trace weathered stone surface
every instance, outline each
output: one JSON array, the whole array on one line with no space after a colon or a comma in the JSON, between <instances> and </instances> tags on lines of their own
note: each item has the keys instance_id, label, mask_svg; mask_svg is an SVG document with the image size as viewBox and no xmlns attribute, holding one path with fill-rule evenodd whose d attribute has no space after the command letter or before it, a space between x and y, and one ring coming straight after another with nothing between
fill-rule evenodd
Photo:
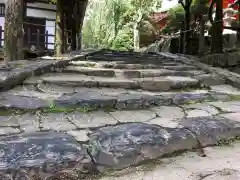
<instances>
[{"instance_id":1,"label":"weathered stone surface","mask_svg":"<svg viewBox=\"0 0 240 180\"><path fill-rule=\"evenodd\" d=\"M175 151L192 148L196 146L196 141L192 135L188 130L180 128L164 128L159 126L147 124L139 123L131 123L129 124L119 125L112 127L105 127L100 129L94 133L90 137L90 144L89 151L92 155L99 168L122 168L137 164L143 160L154 159L161 156L165 154L171 153Z\"/></svg>"},{"instance_id":2,"label":"weathered stone surface","mask_svg":"<svg viewBox=\"0 0 240 180\"><path fill-rule=\"evenodd\" d=\"M42 60L30 61L12 62L10 65L15 68L8 71L3 70L0 72L1 76L0 81L0 88L6 90L10 89L15 86L21 84L25 79L34 75L38 75L51 72L53 67L53 69L61 67L67 66L70 61L72 60L76 60L76 57L66 57L66 58L59 60Z\"/></svg>"},{"instance_id":3,"label":"weathered stone surface","mask_svg":"<svg viewBox=\"0 0 240 180\"><path fill-rule=\"evenodd\" d=\"M240 91L236 88L232 86L225 84L223 85L211 86L211 91L219 92L229 94L233 94L240 95Z\"/></svg>"},{"instance_id":4,"label":"weathered stone surface","mask_svg":"<svg viewBox=\"0 0 240 180\"><path fill-rule=\"evenodd\" d=\"M89 92L85 92L87 93L76 93L72 95L64 95L60 97L54 101L57 106L65 107L68 106L77 106L81 107L85 106L99 108L112 108L116 104L117 98L112 96L108 96L100 94L100 92L94 92L96 93Z\"/></svg>"},{"instance_id":5,"label":"weathered stone surface","mask_svg":"<svg viewBox=\"0 0 240 180\"><path fill-rule=\"evenodd\" d=\"M165 69L172 70L184 71L191 70L199 70L199 68L195 66L182 65L180 66L166 66L162 67Z\"/></svg>"},{"instance_id":6,"label":"weathered stone surface","mask_svg":"<svg viewBox=\"0 0 240 180\"><path fill-rule=\"evenodd\" d=\"M96 68L86 67L69 66L64 69L64 72L71 73L77 73L86 75L97 76L102 76L111 77L115 76L115 71L111 69Z\"/></svg>"},{"instance_id":7,"label":"weathered stone surface","mask_svg":"<svg viewBox=\"0 0 240 180\"><path fill-rule=\"evenodd\" d=\"M10 127L0 127L0 133L1 137L3 135L8 135L20 133L20 130L16 128Z\"/></svg>"},{"instance_id":8,"label":"weathered stone surface","mask_svg":"<svg viewBox=\"0 0 240 180\"><path fill-rule=\"evenodd\" d=\"M115 105L115 108L118 109L138 109L145 108L156 105L167 105L171 103L171 99L165 97L159 96L154 96L138 93L131 93L129 94L121 94L117 97L117 101Z\"/></svg>"},{"instance_id":9,"label":"weathered stone surface","mask_svg":"<svg viewBox=\"0 0 240 180\"><path fill-rule=\"evenodd\" d=\"M198 79L201 83L201 84L209 86L216 85L220 85L225 84L226 80L223 78L222 78L215 74L201 74L203 75L194 76L195 79Z\"/></svg>"},{"instance_id":10,"label":"weathered stone surface","mask_svg":"<svg viewBox=\"0 0 240 180\"><path fill-rule=\"evenodd\" d=\"M218 109L213 106L210 105L206 103L196 103L198 104L183 105L183 108L189 111L190 110L202 110L207 112L207 114L214 115L218 115L216 114L220 113Z\"/></svg>"},{"instance_id":11,"label":"weathered stone surface","mask_svg":"<svg viewBox=\"0 0 240 180\"><path fill-rule=\"evenodd\" d=\"M47 114L41 115L40 120L40 126L42 130L49 130L60 131L73 130L77 128L76 126L69 121L68 120L65 115L66 114L60 113L49 113Z\"/></svg>"},{"instance_id":12,"label":"weathered stone surface","mask_svg":"<svg viewBox=\"0 0 240 180\"><path fill-rule=\"evenodd\" d=\"M70 130L72 131L67 131L67 135L68 134L74 137L77 141L81 142L85 142L89 140L88 134L91 133L89 131L85 130Z\"/></svg>"},{"instance_id":13,"label":"weathered stone surface","mask_svg":"<svg viewBox=\"0 0 240 180\"><path fill-rule=\"evenodd\" d=\"M166 118L162 117L158 117L153 119L152 120L145 122L149 124L158 125L164 127L170 128L174 128L178 127L178 119Z\"/></svg>"},{"instance_id":14,"label":"weathered stone surface","mask_svg":"<svg viewBox=\"0 0 240 180\"><path fill-rule=\"evenodd\" d=\"M92 87L109 87L118 88L135 89L139 89L157 91L166 91L172 89L177 89L187 87L199 87L199 81L195 79L186 77L173 76L161 77L147 78L137 79L139 78L130 79L119 77L110 78L104 77L96 77L98 76L93 77L81 75L73 74L63 74L65 75L60 74L56 74L54 75L47 75L42 77L42 80L46 83L54 84L59 85L75 86Z\"/></svg>"},{"instance_id":15,"label":"weathered stone surface","mask_svg":"<svg viewBox=\"0 0 240 180\"><path fill-rule=\"evenodd\" d=\"M218 115L221 116L223 117L231 120L240 122L240 112L236 113L229 113Z\"/></svg>"},{"instance_id":16,"label":"weathered stone surface","mask_svg":"<svg viewBox=\"0 0 240 180\"><path fill-rule=\"evenodd\" d=\"M34 97L29 97L14 95L4 93L0 98L0 108L11 108L28 109L37 109L42 108L49 107L50 102L49 102L45 100Z\"/></svg>"},{"instance_id":17,"label":"weathered stone surface","mask_svg":"<svg viewBox=\"0 0 240 180\"><path fill-rule=\"evenodd\" d=\"M173 89L179 89L189 87L199 87L199 81L195 79L186 77L174 76L167 76L163 78L161 77L157 78L143 78L143 79L139 81L141 89L145 90L156 91L167 91Z\"/></svg>"},{"instance_id":18,"label":"weathered stone surface","mask_svg":"<svg viewBox=\"0 0 240 180\"><path fill-rule=\"evenodd\" d=\"M38 116L36 115L31 114L27 113L19 116L12 116L16 118L17 118L18 122L20 126L20 128L23 132L30 133L40 131L40 120Z\"/></svg>"},{"instance_id":19,"label":"weathered stone surface","mask_svg":"<svg viewBox=\"0 0 240 180\"><path fill-rule=\"evenodd\" d=\"M183 118L185 115L185 114L182 108L177 107L173 106L161 106L159 107L151 108L151 110L155 112L158 116L162 118L177 119Z\"/></svg>"},{"instance_id":20,"label":"weathered stone surface","mask_svg":"<svg viewBox=\"0 0 240 180\"><path fill-rule=\"evenodd\" d=\"M152 119L156 117L156 114L154 112L147 110L135 110L131 111L114 111L109 113L118 121L123 123L126 122L145 122Z\"/></svg>"},{"instance_id":21,"label":"weathered stone surface","mask_svg":"<svg viewBox=\"0 0 240 180\"><path fill-rule=\"evenodd\" d=\"M200 103L206 101L204 102L219 101L228 101L232 98L226 94L222 93L217 93L213 92L209 93L202 92L196 93L188 92L185 92L181 93L177 93L173 95L172 96L173 104L179 105L182 104L191 104Z\"/></svg>"},{"instance_id":22,"label":"weathered stone surface","mask_svg":"<svg viewBox=\"0 0 240 180\"><path fill-rule=\"evenodd\" d=\"M172 94L173 103L176 104L191 104L192 102L195 103L210 99L213 97L210 94L206 93L189 93L185 92L187 93L181 93L173 95Z\"/></svg>"},{"instance_id":23,"label":"weathered stone surface","mask_svg":"<svg viewBox=\"0 0 240 180\"><path fill-rule=\"evenodd\" d=\"M41 84L43 82L39 76L34 76L29 78L28 78L25 80L23 82L24 85L32 85Z\"/></svg>"},{"instance_id":24,"label":"weathered stone surface","mask_svg":"<svg viewBox=\"0 0 240 180\"><path fill-rule=\"evenodd\" d=\"M37 88L38 91L52 95L63 95L67 94L71 95L77 92L76 91L74 88L70 87L58 86L50 84L38 84L36 88Z\"/></svg>"},{"instance_id":25,"label":"weathered stone surface","mask_svg":"<svg viewBox=\"0 0 240 180\"><path fill-rule=\"evenodd\" d=\"M204 110L196 109L192 110L187 110L186 112L187 116L185 117L205 117L213 115L208 112Z\"/></svg>"},{"instance_id":26,"label":"weathered stone surface","mask_svg":"<svg viewBox=\"0 0 240 180\"><path fill-rule=\"evenodd\" d=\"M238 170L226 168L225 169L213 171L209 171L197 173L198 174L193 177L193 178L199 180L203 180L201 179L208 180L233 180L240 179L240 171Z\"/></svg>"},{"instance_id":27,"label":"weathered stone surface","mask_svg":"<svg viewBox=\"0 0 240 180\"><path fill-rule=\"evenodd\" d=\"M229 112L240 112L240 101L235 101L223 102L219 101L221 102L210 102L208 103L214 106L219 108L220 109L222 110L220 111Z\"/></svg>"},{"instance_id":28,"label":"weathered stone surface","mask_svg":"<svg viewBox=\"0 0 240 180\"><path fill-rule=\"evenodd\" d=\"M85 170L83 166L86 165L91 166L91 161L88 155L84 146L78 143L73 137L63 133L42 133L24 134L16 136L10 136L1 138L0 148L2 153L0 158L1 160L1 164L0 169L1 179L7 179L26 180L34 178L39 179L53 178L58 179L62 175L61 170L76 169L78 173L76 177L81 178L80 172L87 171L88 169ZM70 177L74 175L74 173L68 175Z\"/></svg>"},{"instance_id":29,"label":"weathered stone surface","mask_svg":"<svg viewBox=\"0 0 240 180\"><path fill-rule=\"evenodd\" d=\"M7 96L9 94L19 96L27 97L32 98L30 97L42 99L49 101L57 98L62 94L52 93L46 93L37 88L41 85L38 85L37 87L30 85L26 86L18 86L6 92ZM3 92L2 94L4 94Z\"/></svg>"},{"instance_id":30,"label":"weathered stone surface","mask_svg":"<svg viewBox=\"0 0 240 180\"><path fill-rule=\"evenodd\" d=\"M221 117L216 116L214 117L210 116L208 117L199 117L182 119L179 123L179 127L187 128L187 129L193 133L203 146L212 145L217 144L220 139L226 139L233 138L240 135L240 122L236 121L234 121Z\"/></svg>"},{"instance_id":31,"label":"weathered stone surface","mask_svg":"<svg viewBox=\"0 0 240 180\"><path fill-rule=\"evenodd\" d=\"M100 111L96 111L98 112L84 113L76 112L68 114L67 115L68 120L75 124L78 128L95 128L108 125L114 125L118 123L112 116L105 112Z\"/></svg>"}]
</instances>

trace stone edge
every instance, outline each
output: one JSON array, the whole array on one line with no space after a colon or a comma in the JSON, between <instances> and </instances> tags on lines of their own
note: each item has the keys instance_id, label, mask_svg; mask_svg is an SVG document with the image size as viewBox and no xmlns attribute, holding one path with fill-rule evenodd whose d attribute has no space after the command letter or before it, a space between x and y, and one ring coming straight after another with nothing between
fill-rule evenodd
<instances>
[{"instance_id":1,"label":"stone edge","mask_svg":"<svg viewBox=\"0 0 240 180\"><path fill-rule=\"evenodd\" d=\"M64 67L68 65L70 61L76 61L80 59L84 59L88 56L96 53L100 51L101 50L95 50L97 51L89 52L83 52L82 54L68 57L63 57L63 59L61 60L53 60L57 62L50 62L39 66L36 62L36 66L26 69L27 68L23 68L16 70L11 71L1 80L0 85L0 90L8 90L14 87L15 86L19 85L27 78L32 77L30 76L40 75L45 73L49 71L53 68L53 69L57 67Z\"/></svg>"}]
</instances>

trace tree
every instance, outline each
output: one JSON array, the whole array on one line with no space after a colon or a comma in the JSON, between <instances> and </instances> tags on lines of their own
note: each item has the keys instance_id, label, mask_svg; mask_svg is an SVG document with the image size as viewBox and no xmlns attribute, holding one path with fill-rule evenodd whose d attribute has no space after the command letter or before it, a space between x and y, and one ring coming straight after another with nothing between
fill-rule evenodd
<instances>
[{"instance_id":1,"label":"tree","mask_svg":"<svg viewBox=\"0 0 240 180\"><path fill-rule=\"evenodd\" d=\"M134 12L133 21L133 28L134 46L134 50L138 50L140 47L140 27L141 23L144 19L145 17L149 15L150 12L154 9L158 7L160 7L161 2L160 1L146 0L132 0L131 3L132 8L135 13Z\"/></svg>"},{"instance_id":2,"label":"tree","mask_svg":"<svg viewBox=\"0 0 240 180\"><path fill-rule=\"evenodd\" d=\"M185 19L184 38L185 44L184 49L184 53L188 54L190 52L188 52L190 48L190 40L192 30L191 32L190 28L190 24L191 18L190 9L192 2L192 0L185 0L185 2L182 1L184 0L179 0L179 2L182 6L185 12Z\"/></svg>"},{"instance_id":3,"label":"tree","mask_svg":"<svg viewBox=\"0 0 240 180\"><path fill-rule=\"evenodd\" d=\"M205 23L207 20L206 13L207 15L208 9L208 0L196 0L193 2L192 13L193 15L194 13L195 19L196 22L198 19L199 25L200 26L199 29L200 29L199 36L199 54L200 56L204 54L204 47L205 35L204 37L205 31Z\"/></svg>"},{"instance_id":4,"label":"tree","mask_svg":"<svg viewBox=\"0 0 240 180\"><path fill-rule=\"evenodd\" d=\"M62 33L64 32L63 19L63 0L57 0L56 7L56 15L55 32L55 44L54 51L55 49L55 54L58 58L60 56L64 49L63 38Z\"/></svg>"},{"instance_id":5,"label":"tree","mask_svg":"<svg viewBox=\"0 0 240 180\"><path fill-rule=\"evenodd\" d=\"M209 19L212 24L211 33L211 43L210 52L213 53L222 53L223 51L223 39L222 35L223 25L222 21L223 19L223 4L222 0L213 0L209 8L209 14L208 12ZM216 5L215 16L214 21L212 17L214 5Z\"/></svg>"},{"instance_id":6,"label":"tree","mask_svg":"<svg viewBox=\"0 0 240 180\"><path fill-rule=\"evenodd\" d=\"M103 48L108 47L117 49L126 50L133 49L134 42L139 47L139 40L140 32L136 30L133 34L134 28L142 31L147 25L149 29L150 25L153 31L154 27L153 22L150 22L148 16L150 11L160 3L159 0L154 0L155 3L151 2L147 0L148 4L143 0L134 1L124 0L103 0L95 1L93 0L89 2L87 10L83 28L83 43L86 47ZM142 15L143 15L139 23L135 23L140 15L138 14L140 7L138 2L144 2L144 6L141 8L146 11L141 11ZM135 34L135 40L133 39Z\"/></svg>"},{"instance_id":7,"label":"tree","mask_svg":"<svg viewBox=\"0 0 240 180\"><path fill-rule=\"evenodd\" d=\"M24 0L6 0L5 17L4 41L4 60L6 65L9 61L19 60L23 58L23 36L24 34L22 21L23 23L24 5Z\"/></svg>"}]
</instances>

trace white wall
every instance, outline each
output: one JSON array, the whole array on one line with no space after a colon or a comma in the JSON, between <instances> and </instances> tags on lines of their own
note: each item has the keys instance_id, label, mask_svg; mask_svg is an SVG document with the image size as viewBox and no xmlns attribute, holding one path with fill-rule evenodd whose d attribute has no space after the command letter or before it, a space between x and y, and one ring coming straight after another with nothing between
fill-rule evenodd
<instances>
[{"instance_id":1,"label":"white wall","mask_svg":"<svg viewBox=\"0 0 240 180\"><path fill-rule=\"evenodd\" d=\"M0 26L2 26L3 31L4 29L5 18L4 17L0 17ZM4 44L4 42L2 40L1 43L2 47ZM4 32L2 32L2 39L4 36Z\"/></svg>"},{"instance_id":2,"label":"white wall","mask_svg":"<svg viewBox=\"0 0 240 180\"><path fill-rule=\"evenodd\" d=\"M27 11L26 13L28 17L37 17L51 19L56 19L56 13L52 11L48 11L35 9L30 9L28 6Z\"/></svg>"},{"instance_id":3,"label":"white wall","mask_svg":"<svg viewBox=\"0 0 240 180\"><path fill-rule=\"evenodd\" d=\"M41 3L27 3L27 6L36 7L44 8L49 9L56 10L56 5Z\"/></svg>"},{"instance_id":4,"label":"white wall","mask_svg":"<svg viewBox=\"0 0 240 180\"><path fill-rule=\"evenodd\" d=\"M54 35L55 33L55 22L53 21L46 21L46 31L48 31L48 34ZM54 42L54 37L48 37L48 43L55 43ZM50 49L54 49L54 45L52 45L48 44L48 47L46 48Z\"/></svg>"}]
</instances>

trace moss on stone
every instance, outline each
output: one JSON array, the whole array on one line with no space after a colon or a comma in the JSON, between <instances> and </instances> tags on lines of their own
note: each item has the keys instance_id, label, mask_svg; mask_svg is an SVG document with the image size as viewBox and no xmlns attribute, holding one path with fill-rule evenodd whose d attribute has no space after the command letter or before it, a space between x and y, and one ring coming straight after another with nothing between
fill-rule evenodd
<instances>
[{"instance_id":1,"label":"moss on stone","mask_svg":"<svg viewBox=\"0 0 240 180\"><path fill-rule=\"evenodd\" d=\"M240 95L229 95L231 101L232 100L233 101L240 100Z\"/></svg>"},{"instance_id":2,"label":"moss on stone","mask_svg":"<svg viewBox=\"0 0 240 180\"><path fill-rule=\"evenodd\" d=\"M76 112L81 112L85 113L93 111L97 109L96 107L90 106L77 106L61 107L54 104L52 104L48 107L50 108L45 108L41 111L44 113L67 113L65 114L69 113L74 112L78 111Z\"/></svg>"}]
</instances>

